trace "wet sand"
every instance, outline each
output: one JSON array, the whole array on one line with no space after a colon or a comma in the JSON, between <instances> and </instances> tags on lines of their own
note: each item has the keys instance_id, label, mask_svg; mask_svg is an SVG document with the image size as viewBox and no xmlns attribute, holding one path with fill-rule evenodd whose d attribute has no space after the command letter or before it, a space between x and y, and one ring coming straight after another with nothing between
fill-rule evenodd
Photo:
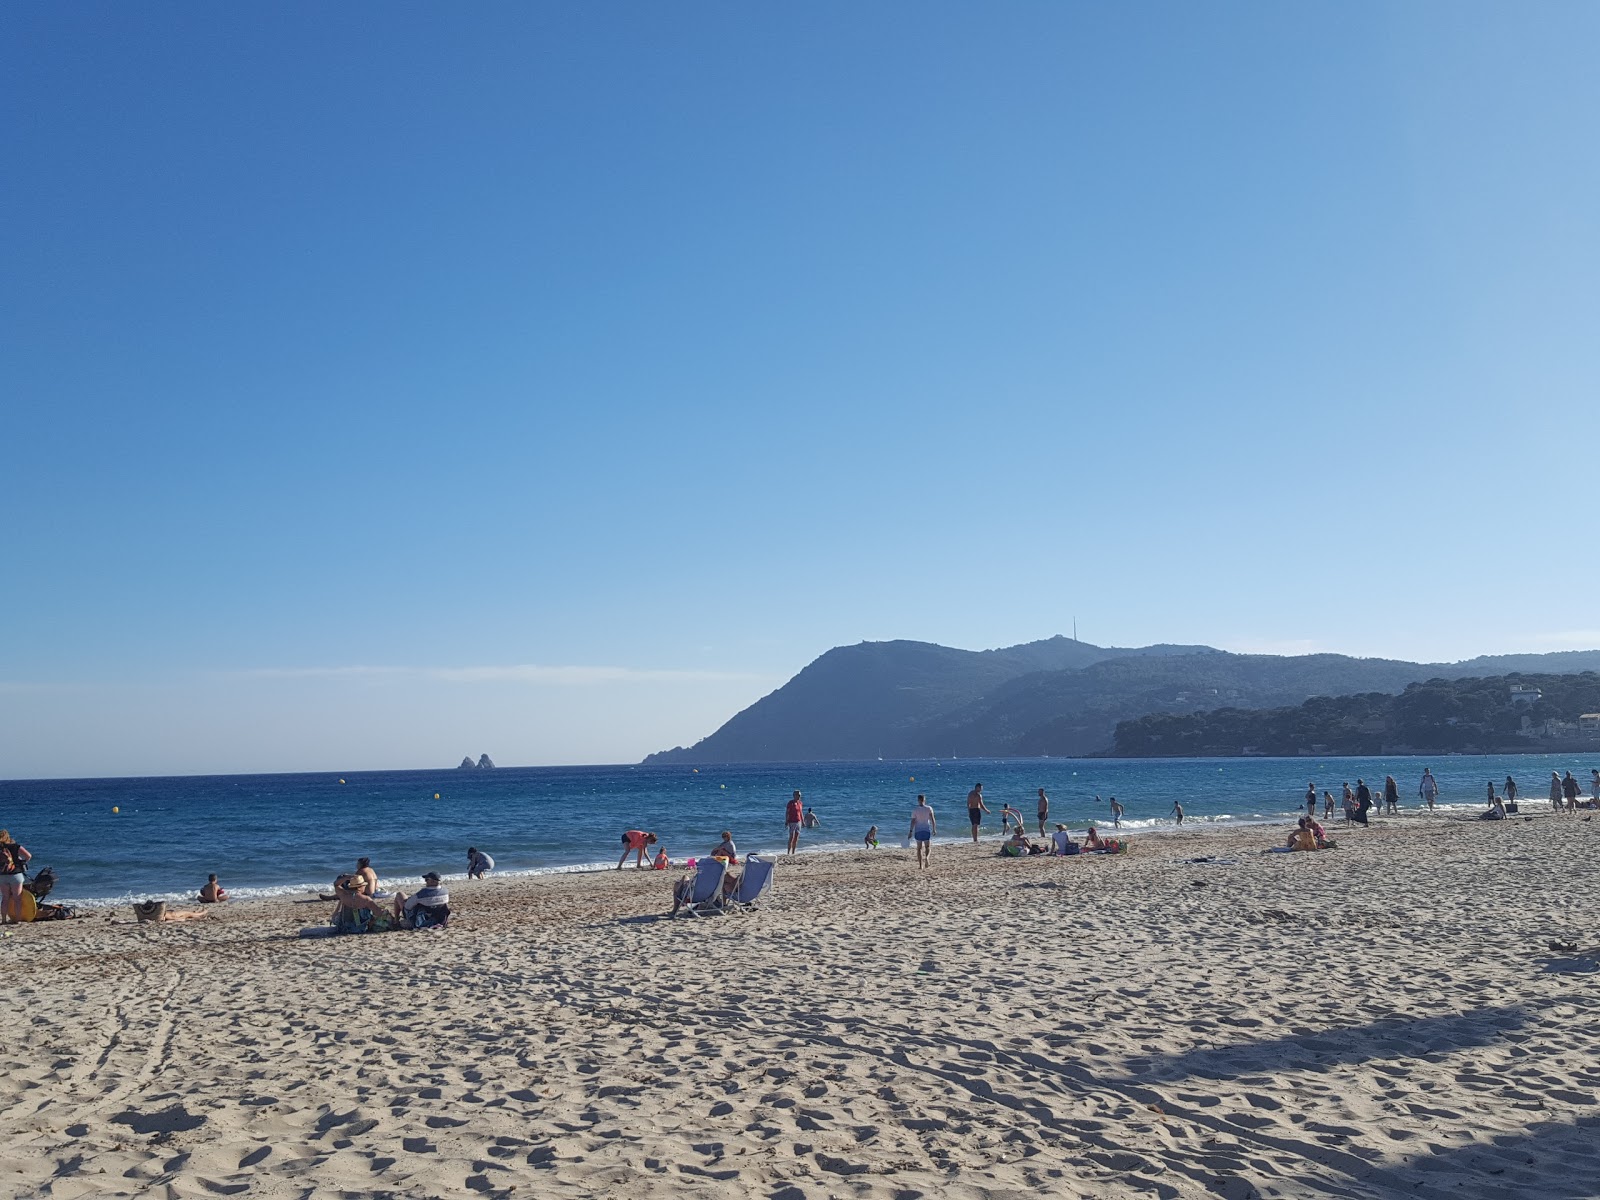
<instances>
[{"instance_id":1,"label":"wet sand","mask_svg":"<svg viewBox=\"0 0 1600 1200\"><path fill-rule=\"evenodd\" d=\"M1261 855L1284 831L1260 828L1137 839L1128 856L1002 861L995 846L939 846L926 873L900 848L803 857L779 866L773 903L751 916L664 920L671 876L634 870L451 884L455 917L450 930L304 941L293 936L332 907L279 900L227 906L192 922L139 927L128 912L20 929L0 942L11 1004L0 1021L0 1195L63 1197L661 1196L809 1198L1225 1196L1592 1197L1600 1194L1600 951L1596 906L1600 823L1582 816L1494 824L1415 818L1337 834L1339 851Z\"/></svg>"}]
</instances>

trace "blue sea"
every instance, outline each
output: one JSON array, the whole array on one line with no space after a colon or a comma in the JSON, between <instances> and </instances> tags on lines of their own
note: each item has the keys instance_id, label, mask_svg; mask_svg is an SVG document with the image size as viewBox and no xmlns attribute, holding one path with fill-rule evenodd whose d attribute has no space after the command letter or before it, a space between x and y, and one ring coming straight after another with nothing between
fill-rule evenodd
<instances>
[{"instance_id":1,"label":"blue sea","mask_svg":"<svg viewBox=\"0 0 1600 1200\"><path fill-rule=\"evenodd\" d=\"M213 870L235 896L272 895L323 887L366 855L384 879L406 884L428 869L459 877L469 844L493 854L499 873L538 873L615 865L624 828L654 830L674 861L706 853L729 828L743 851L780 849L784 842L783 808L792 790L799 787L823 824L803 833L802 850L860 846L867 827L877 824L887 845L899 845L917 793L926 793L939 816L941 840L967 835L965 795L980 780L994 815L983 832L997 835L1001 805L1010 802L1034 825L1038 786L1051 796L1052 816L1076 829L1109 820L1105 799L1116 795L1125 807L1124 830L1148 833L1172 827L1171 804L1182 801L1188 827L1284 821L1298 813L1308 780L1339 796L1343 782L1363 778L1378 792L1387 773L1396 775L1406 811L1418 809L1417 783L1426 765L1442 784L1441 804L1465 812L1483 807L1487 781L1513 776L1535 810L1545 807L1550 770L1571 771L1586 783L1600 752L1592 754L1296 759L1094 760L1055 759L931 760L707 766L609 766L0 782L0 823L34 854L33 867L54 866L60 878L54 899L81 905L191 896Z\"/></svg>"}]
</instances>

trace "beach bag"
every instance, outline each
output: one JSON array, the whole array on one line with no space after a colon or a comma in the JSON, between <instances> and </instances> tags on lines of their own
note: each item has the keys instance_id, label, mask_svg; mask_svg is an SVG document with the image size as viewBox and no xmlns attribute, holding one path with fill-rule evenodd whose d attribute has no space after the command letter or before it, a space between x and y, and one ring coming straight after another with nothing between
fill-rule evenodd
<instances>
[{"instance_id":1,"label":"beach bag","mask_svg":"<svg viewBox=\"0 0 1600 1200\"><path fill-rule=\"evenodd\" d=\"M134 904L133 910L137 923L158 922L165 917L166 904L162 901L150 901Z\"/></svg>"}]
</instances>

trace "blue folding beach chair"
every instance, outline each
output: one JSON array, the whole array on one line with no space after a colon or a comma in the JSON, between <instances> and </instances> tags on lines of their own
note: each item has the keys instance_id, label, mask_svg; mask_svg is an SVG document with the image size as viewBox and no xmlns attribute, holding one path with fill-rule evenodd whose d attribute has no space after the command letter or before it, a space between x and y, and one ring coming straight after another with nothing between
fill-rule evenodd
<instances>
[{"instance_id":1,"label":"blue folding beach chair","mask_svg":"<svg viewBox=\"0 0 1600 1200\"><path fill-rule=\"evenodd\" d=\"M722 910L722 889L727 864L717 859L702 859L697 863L691 891L688 899L680 911L696 916L712 915Z\"/></svg>"},{"instance_id":2,"label":"blue folding beach chair","mask_svg":"<svg viewBox=\"0 0 1600 1200\"><path fill-rule=\"evenodd\" d=\"M735 889L728 898L726 907L730 911L743 913L753 909L758 903L771 894L775 863L751 855L746 857L743 872Z\"/></svg>"}]
</instances>

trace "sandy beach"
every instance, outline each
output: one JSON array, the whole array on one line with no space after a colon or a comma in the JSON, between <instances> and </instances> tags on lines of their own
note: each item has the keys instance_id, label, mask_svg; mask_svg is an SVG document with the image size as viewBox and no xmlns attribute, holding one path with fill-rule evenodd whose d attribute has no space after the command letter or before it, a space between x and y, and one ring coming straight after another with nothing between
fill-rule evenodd
<instances>
[{"instance_id":1,"label":"sandy beach","mask_svg":"<svg viewBox=\"0 0 1600 1200\"><path fill-rule=\"evenodd\" d=\"M1595 905L1600 824L1584 816L1489 823L1411 818L1338 834L1338 851L1261 855L1284 831L1260 828L1139 839L1127 856L1002 861L994 844L938 847L926 873L900 848L809 856L780 864L773 903L751 916L667 920L668 877L634 870L451 884L455 917L448 931L298 940L332 906L279 901L229 905L193 922L137 926L126 909L74 922L18 928L0 942L10 999L0 1029L4 1196L420 1197L562 1195L811 1198L1225 1196L1592 1197L1600 1194L1600 1036Z\"/></svg>"}]
</instances>

